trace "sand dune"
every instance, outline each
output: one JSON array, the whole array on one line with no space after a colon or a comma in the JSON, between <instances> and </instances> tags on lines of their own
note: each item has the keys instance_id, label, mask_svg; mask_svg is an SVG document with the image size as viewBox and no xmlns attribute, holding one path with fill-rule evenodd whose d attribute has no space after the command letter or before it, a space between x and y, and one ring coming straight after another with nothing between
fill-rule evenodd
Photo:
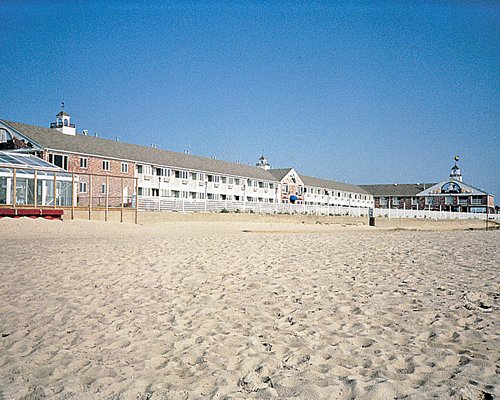
<instances>
[{"instance_id":1,"label":"sand dune","mask_svg":"<svg viewBox=\"0 0 500 400\"><path fill-rule=\"evenodd\" d=\"M357 227L239 222L174 222L147 226L81 221L0 220L2 255L0 262L0 392L4 399L255 399L485 399L499 396L499 298L500 232L464 231L391 231Z\"/></svg>"}]
</instances>

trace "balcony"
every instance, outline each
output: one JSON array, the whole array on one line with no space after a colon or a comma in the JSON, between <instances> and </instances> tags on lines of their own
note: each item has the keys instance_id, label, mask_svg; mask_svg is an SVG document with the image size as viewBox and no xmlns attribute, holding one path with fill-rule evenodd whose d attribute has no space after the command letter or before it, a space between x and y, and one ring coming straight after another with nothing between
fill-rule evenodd
<instances>
[{"instance_id":1,"label":"balcony","mask_svg":"<svg viewBox=\"0 0 500 400\"><path fill-rule=\"evenodd\" d=\"M69 124L65 125L62 123L58 123L54 122L50 124L50 128L52 129L57 128L62 128L66 126L66 127L75 128L75 124Z\"/></svg>"}]
</instances>

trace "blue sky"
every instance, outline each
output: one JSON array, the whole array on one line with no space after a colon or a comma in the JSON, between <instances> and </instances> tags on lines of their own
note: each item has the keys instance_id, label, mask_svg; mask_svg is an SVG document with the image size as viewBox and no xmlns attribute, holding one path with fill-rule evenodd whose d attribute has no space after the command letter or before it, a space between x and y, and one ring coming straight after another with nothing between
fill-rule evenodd
<instances>
[{"instance_id":1,"label":"blue sky","mask_svg":"<svg viewBox=\"0 0 500 400\"><path fill-rule=\"evenodd\" d=\"M267 1L97 2L4 1L0 3L0 94L0 118L46 126L53 120L63 100L79 131L86 129L102 137L146 145L154 143L160 148L252 164L264 152L273 167L295 167L300 173L354 183L434 182L448 177L454 154L459 154L464 181L496 195L499 204L500 188L499 160L500 114L499 69L500 61L500 4L492 1L314 1L271 2Z\"/></svg>"}]
</instances>

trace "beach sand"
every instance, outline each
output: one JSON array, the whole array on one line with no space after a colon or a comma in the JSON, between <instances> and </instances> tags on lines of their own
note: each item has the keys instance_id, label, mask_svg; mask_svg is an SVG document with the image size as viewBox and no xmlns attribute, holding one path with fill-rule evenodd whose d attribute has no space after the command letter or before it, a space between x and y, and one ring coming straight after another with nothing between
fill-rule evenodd
<instances>
[{"instance_id":1,"label":"beach sand","mask_svg":"<svg viewBox=\"0 0 500 400\"><path fill-rule=\"evenodd\" d=\"M499 295L500 291L500 232L453 230L389 230L358 225L240 220L232 224L226 215L222 220L190 220L144 225L80 221L0 220L0 399L249 399L489 399L500 395Z\"/></svg>"}]
</instances>

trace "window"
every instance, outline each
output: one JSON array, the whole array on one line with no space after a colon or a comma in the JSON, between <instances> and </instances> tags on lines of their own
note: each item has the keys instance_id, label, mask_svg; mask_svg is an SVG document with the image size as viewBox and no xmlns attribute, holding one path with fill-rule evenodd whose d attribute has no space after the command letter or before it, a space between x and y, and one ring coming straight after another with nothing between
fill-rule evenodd
<instances>
[{"instance_id":1,"label":"window","mask_svg":"<svg viewBox=\"0 0 500 400\"><path fill-rule=\"evenodd\" d=\"M446 196L445 199L445 204L450 205L454 204L454 197L452 196Z\"/></svg>"},{"instance_id":2,"label":"window","mask_svg":"<svg viewBox=\"0 0 500 400\"><path fill-rule=\"evenodd\" d=\"M258 187L260 188L264 188L264 182L260 181L258 183Z\"/></svg>"},{"instance_id":3,"label":"window","mask_svg":"<svg viewBox=\"0 0 500 400\"><path fill-rule=\"evenodd\" d=\"M286 184L284 185L283 186L283 191L284 193L288 193L289 191L288 185Z\"/></svg>"},{"instance_id":4,"label":"window","mask_svg":"<svg viewBox=\"0 0 500 400\"><path fill-rule=\"evenodd\" d=\"M141 165L137 165L137 172L138 174L142 174L143 172L143 166Z\"/></svg>"},{"instance_id":5,"label":"window","mask_svg":"<svg viewBox=\"0 0 500 400\"><path fill-rule=\"evenodd\" d=\"M128 173L128 163L121 163L121 172L124 173Z\"/></svg>"},{"instance_id":6,"label":"window","mask_svg":"<svg viewBox=\"0 0 500 400\"><path fill-rule=\"evenodd\" d=\"M482 199L482 197L480 196L473 196L471 200L471 204L478 205L483 204Z\"/></svg>"},{"instance_id":7,"label":"window","mask_svg":"<svg viewBox=\"0 0 500 400\"><path fill-rule=\"evenodd\" d=\"M399 205L400 203L400 198L398 197L393 197L392 200L393 205Z\"/></svg>"},{"instance_id":8,"label":"window","mask_svg":"<svg viewBox=\"0 0 500 400\"><path fill-rule=\"evenodd\" d=\"M388 203L387 197L381 197L380 200L380 205L383 206L387 206L387 201Z\"/></svg>"},{"instance_id":9,"label":"window","mask_svg":"<svg viewBox=\"0 0 500 400\"><path fill-rule=\"evenodd\" d=\"M425 204L428 205L433 205L434 203L434 198L432 197L426 197L425 200Z\"/></svg>"},{"instance_id":10,"label":"window","mask_svg":"<svg viewBox=\"0 0 500 400\"><path fill-rule=\"evenodd\" d=\"M176 170L175 173L175 177L180 179L184 179L184 180L188 179L188 171L180 170Z\"/></svg>"},{"instance_id":11,"label":"window","mask_svg":"<svg viewBox=\"0 0 500 400\"><path fill-rule=\"evenodd\" d=\"M411 202L412 205L417 205L418 203L418 202L416 197L412 197Z\"/></svg>"},{"instance_id":12,"label":"window","mask_svg":"<svg viewBox=\"0 0 500 400\"><path fill-rule=\"evenodd\" d=\"M226 177L222 177L221 180L222 183L225 184L227 183L227 178Z\"/></svg>"},{"instance_id":13,"label":"window","mask_svg":"<svg viewBox=\"0 0 500 400\"><path fill-rule=\"evenodd\" d=\"M170 169L166 168L156 168L156 175L161 176L170 177Z\"/></svg>"},{"instance_id":14,"label":"window","mask_svg":"<svg viewBox=\"0 0 500 400\"><path fill-rule=\"evenodd\" d=\"M110 162L107 160L103 160L102 163L102 169L105 171L109 171L110 169Z\"/></svg>"},{"instance_id":15,"label":"window","mask_svg":"<svg viewBox=\"0 0 500 400\"><path fill-rule=\"evenodd\" d=\"M235 185L240 185L240 179L239 178L236 178L234 179Z\"/></svg>"},{"instance_id":16,"label":"window","mask_svg":"<svg viewBox=\"0 0 500 400\"><path fill-rule=\"evenodd\" d=\"M207 175L208 181L208 182L219 183L220 181L220 176L216 175Z\"/></svg>"},{"instance_id":17,"label":"window","mask_svg":"<svg viewBox=\"0 0 500 400\"><path fill-rule=\"evenodd\" d=\"M80 168L88 168L88 158L82 157L81 158L80 156L79 161Z\"/></svg>"},{"instance_id":18,"label":"window","mask_svg":"<svg viewBox=\"0 0 500 400\"><path fill-rule=\"evenodd\" d=\"M228 184L230 185L234 184L234 178L230 177L228 179Z\"/></svg>"},{"instance_id":19,"label":"window","mask_svg":"<svg viewBox=\"0 0 500 400\"><path fill-rule=\"evenodd\" d=\"M82 193L87 193L87 182L80 182L79 185L79 192Z\"/></svg>"},{"instance_id":20,"label":"window","mask_svg":"<svg viewBox=\"0 0 500 400\"><path fill-rule=\"evenodd\" d=\"M161 197L169 197L170 195L170 191L167 189L161 189Z\"/></svg>"},{"instance_id":21,"label":"window","mask_svg":"<svg viewBox=\"0 0 500 400\"><path fill-rule=\"evenodd\" d=\"M12 138L8 131L4 129L0 129L0 143L6 143L11 140L12 140Z\"/></svg>"},{"instance_id":22,"label":"window","mask_svg":"<svg viewBox=\"0 0 500 400\"><path fill-rule=\"evenodd\" d=\"M191 174L191 179L195 181L197 180L198 176L198 174L194 172L192 173Z\"/></svg>"},{"instance_id":23,"label":"window","mask_svg":"<svg viewBox=\"0 0 500 400\"><path fill-rule=\"evenodd\" d=\"M269 187L270 189L274 189L274 183L269 183Z\"/></svg>"},{"instance_id":24,"label":"window","mask_svg":"<svg viewBox=\"0 0 500 400\"><path fill-rule=\"evenodd\" d=\"M107 192L107 188L105 183L103 183L101 187L101 192L102 194L106 194Z\"/></svg>"},{"instance_id":25,"label":"window","mask_svg":"<svg viewBox=\"0 0 500 400\"><path fill-rule=\"evenodd\" d=\"M68 156L64 155L59 155L49 154L49 162L66 170L68 169Z\"/></svg>"}]
</instances>

